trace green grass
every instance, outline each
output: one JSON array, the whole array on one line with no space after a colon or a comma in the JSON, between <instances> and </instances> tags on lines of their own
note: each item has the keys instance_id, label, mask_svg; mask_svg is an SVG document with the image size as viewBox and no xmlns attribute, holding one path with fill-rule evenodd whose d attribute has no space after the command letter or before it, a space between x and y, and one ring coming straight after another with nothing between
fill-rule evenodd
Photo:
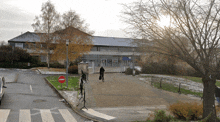
<instances>
[{"instance_id":1,"label":"green grass","mask_svg":"<svg viewBox=\"0 0 220 122\"><path fill-rule=\"evenodd\" d=\"M79 77L68 77L68 88L64 88L66 87L66 83L65 81L62 85L62 89L61 87L61 83L58 82L58 77L60 76L50 76L45 78L58 90L67 90L72 91L73 90L77 91L79 87Z\"/></svg>"},{"instance_id":2,"label":"green grass","mask_svg":"<svg viewBox=\"0 0 220 122\"><path fill-rule=\"evenodd\" d=\"M173 93L178 93L179 89L178 87L176 87L172 84L166 83L162 83L161 87L162 85L162 88L160 88L160 83L158 82L154 82L153 85L154 87L168 91L175 92ZM195 92L182 88L180 88L181 93L182 94L189 94L201 97L203 96L203 93Z\"/></svg>"},{"instance_id":3,"label":"green grass","mask_svg":"<svg viewBox=\"0 0 220 122\"><path fill-rule=\"evenodd\" d=\"M202 83L202 78L198 77L184 76L172 76L175 77L180 77L193 81L198 83ZM216 85L220 87L220 81L218 81L220 80L216 81ZM153 77L151 76L145 76L148 77Z\"/></svg>"},{"instance_id":4,"label":"green grass","mask_svg":"<svg viewBox=\"0 0 220 122\"><path fill-rule=\"evenodd\" d=\"M188 76L184 76L182 77L192 81L200 83L202 83L202 78L198 77L192 77ZM216 85L220 87L220 82L218 81L216 81Z\"/></svg>"},{"instance_id":5,"label":"green grass","mask_svg":"<svg viewBox=\"0 0 220 122\"><path fill-rule=\"evenodd\" d=\"M187 76L183 76L183 78L190 80L195 82L202 83L202 78L198 77L193 77Z\"/></svg>"}]
</instances>

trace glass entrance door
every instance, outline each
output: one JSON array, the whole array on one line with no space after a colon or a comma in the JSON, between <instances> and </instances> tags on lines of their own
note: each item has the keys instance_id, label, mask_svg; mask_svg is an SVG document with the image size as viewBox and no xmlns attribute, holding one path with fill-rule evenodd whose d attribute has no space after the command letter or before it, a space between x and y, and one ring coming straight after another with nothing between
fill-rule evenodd
<instances>
[{"instance_id":1,"label":"glass entrance door","mask_svg":"<svg viewBox=\"0 0 220 122\"><path fill-rule=\"evenodd\" d=\"M107 66L107 59L101 59L101 66Z\"/></svg>"}]
</instances>

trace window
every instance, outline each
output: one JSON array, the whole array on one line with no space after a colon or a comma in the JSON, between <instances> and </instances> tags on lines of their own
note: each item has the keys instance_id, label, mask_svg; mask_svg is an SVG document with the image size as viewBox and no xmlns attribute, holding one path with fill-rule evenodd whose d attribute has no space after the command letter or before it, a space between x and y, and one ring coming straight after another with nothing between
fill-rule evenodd
<instances>
[{"instance_id":1,"label":"window","mask_svg":"<svg viewBox=\"0 0 220 122\"><path fill-rule=\"evenodd\" d=\"M41 55L41 62L47 62L47 56Z\"/></svg>"},{"instance_id":2,"label":"window","mask_svg":"<svg viewBox=\"0 0 220 122\"><path fill-rule=\"evenodd\" d=\"M23 48L23 43L15 43L15 47L18 47Z\"/></svg>"},{"instance_id":3,"label":"window","mask_svg":"<svg viewBox=\"0 0 220 122\"><path fill-rule=\"evenodd\" d=\"M112 59L107 59L107 66L112 66Z\"/></svg>"},{"instance_id":4,"label":"window","mask_svg":"<svg viewBox=\"0 0 220 122\"><path fill-rule=\"evenodd\" d=\"M90 51L97 51L97 47L92 47Z\"/></svg>"},{"instance_id":5,"label":"window","mask_svg":"<svg viewBox=\"0 0 220 122\"><path fill-rule=\"evenodd\" d=\"M113 59L113 63L111 64L115 67L118 66L118 59Z\"/></svg>"},{"instance_id":6,"label":"window","mask_svg":"<svg viewBox=\"0 0 220 122\"><path fill-rule=\"evenodd\" d=\"M108 51L108 47L100 47L100 51Z\"/></svg>"}]
</instances>

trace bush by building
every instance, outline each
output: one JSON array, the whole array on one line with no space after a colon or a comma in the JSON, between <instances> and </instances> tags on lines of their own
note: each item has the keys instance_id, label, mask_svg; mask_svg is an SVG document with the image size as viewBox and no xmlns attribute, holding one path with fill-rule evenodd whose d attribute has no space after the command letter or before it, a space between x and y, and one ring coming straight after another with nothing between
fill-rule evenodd
<instances>
[{"instance_id":1,"label":"bush by building","mask_svg":"<svg viewBox=\"0 0 220 122\"><path fill-rule=\"evenodd\" d=\"M164 64L166 63L162 64L164 63L151 62L153 63L143 64L142 67L142 73L151 74L167 74L176 75L176 66L174 65Z\"/></svg>"},{"instance_id":2,"label":"bush by building","mask_svg":"<svg viewBox=\"0 0 220 122\"><path fill-rule=\"evenodd\" d=\"M125 71L125 74L128 75L133 75L133 69L129 68L128 67ZM135 75L139 75L140 73L141 72L135 69Z\"/></svg>"},{"instance_id":3,"label":"bush by building","mask_svg":"<svg viewBox=\"0 0 220 122\"><path fill-rule=\"evenodd\" d=\"M150 63L143 63L141 64L142 70L142 72L140 73L147 74L160 74L173 75L190 76L197 77L201 77L201 74L200 74L193 69L194 68L188 67L187 67L179 65L170 64L164 63L152 62ZM220 76L219 77L220 79Z\"/></svg>"},{"instance_id":4,"label":"bush by building","mask_svg":"<svg viewBox=\"0 0 220 122\"><path fill-rule=\"evenodd\" d=\"M12 46L6 45L1 45L0 48L0 67L5 68L22 68L24 69L39 65L40 63L39 59L36 57L31 56L31 55L24 50L20 48L15 47L14 49ZM30 64L32 65L29 65Z\"/></svg>"},{"instance_id":5,"label":"bush by building","mask_svg":"<svg viewBox=\"0 0 220 122\"><path fill-rule=\"evenodd\" d=\"M53 68L64 68L64 65L63 65L58 62L52 62L54 63L50 63L50 67Z\"/></svg>"},{"instance_id":6,"label":"bush by building","mask_svg":"<svg viewBox=\"0 0 220 122\"><path fill-rule=\"evenodd\" d=\"M76 65L72 65L74 66L70 66L68 69L68 73L73 74L78 74L78 66Z\"/></svg>"}]
</instances>

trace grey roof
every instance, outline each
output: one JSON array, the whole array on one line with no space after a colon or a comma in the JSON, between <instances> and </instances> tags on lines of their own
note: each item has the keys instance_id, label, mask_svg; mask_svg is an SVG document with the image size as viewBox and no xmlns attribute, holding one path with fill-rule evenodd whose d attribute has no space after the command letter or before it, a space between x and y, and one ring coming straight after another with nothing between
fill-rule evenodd
<instances>
[{"instance_id":1,"label":"grey roof","mask_svg":"<svg viewBox=\"0 0 220 122\"><path fill-rule=\"evenodd\" d=\"M102 46L118 46L133 47L137 47L133 44L131 43L135 40L128 38L123 38L107 37L93 36L92 40L93 44L93 45ZM8 40L8 42L39 42L40 40L40 38L38 34L33 32L29 32L29 31L27 32L22 34L12 39Z\"/></svg>"},{"instance_id":2,"label":"grey roof","mask_svg":"<svg viewBox=\"0 0 220 122\"><path fill-rule=\"evenodd\" d=\"M135 47L135 45L131 43L135 40L128 38L119 38L111 37L107 37L93 36L93 39L92 40L94 45L111 46L122 46L131 47Z\"/></svg>"},{"instance_id":3,"label":"grey roof","mask_svg":"<svg viewBox=\"0 0 220 122\"><path fill-rule=\"evenodd\" d=\"M38 34L37 33L29 32L30 31L27 32L22 34L12 39L8 40L10 43L10 41L17 42L39 42L40 40L40 38Z\"/></svg>"}]
</instances>

